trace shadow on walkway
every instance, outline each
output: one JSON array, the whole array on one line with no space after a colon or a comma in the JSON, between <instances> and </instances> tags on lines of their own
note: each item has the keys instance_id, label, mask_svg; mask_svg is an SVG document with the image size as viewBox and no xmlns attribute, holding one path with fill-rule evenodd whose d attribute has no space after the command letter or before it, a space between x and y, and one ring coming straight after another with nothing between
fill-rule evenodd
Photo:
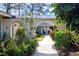
<instances>
[{"instance_id":1,"label":"shadow on walkway","mask_svg":"<svg viewBox=\"0 0 79 59\"><path fill-rule=\"evenodd\" d=\"M55 44L51 46L53 47L52 48L55 50L56 50Z\"/></svg>"},{"instance_id":2,"label":"shadow on walkway","mask_svg":"<svg viewBox=\"0 0 79 59\"><path fill-rule=\"evenodd\" d=\"M44 53L38 52L37 51L36 55L33 56L58 56L58 55L53 53L53 54Z\"/></svg>"}]
</instances>

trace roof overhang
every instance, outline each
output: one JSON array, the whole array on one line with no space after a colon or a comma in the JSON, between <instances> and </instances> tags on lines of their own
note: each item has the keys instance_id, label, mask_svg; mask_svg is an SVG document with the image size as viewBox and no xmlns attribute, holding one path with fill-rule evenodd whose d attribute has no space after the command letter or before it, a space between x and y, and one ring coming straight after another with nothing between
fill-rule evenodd
<instances>
[{"instance_id":1,"label":"roof overhang","mask_svg":"<svg viewBox=\"0 0 79 59\"><path fill-rule=\"evenodd\" d=\"M12 16L9 14L5 12L1 11L0 12L0 16L3 17L11 18Z\"/></svg>"},{"instance_id":2,"label":"roof overhang","mask_svg":"<svg viewBox=\"0 0 79 59\"><path fill-rule=\"evenodd\" d=\"M30 17L32 16L22 17L20 18L24 18L33 19L31 18L36 19L56 19L56 17L50 16L45 16L41 15L43 16L39 16L35 17L37 16Z\"/></svg>"},{"instance_id":3,"label":"roof overhang","mask_svg":"<svg viewBox=\"0 0 79 59\"><path fill-rule=\"evenodd\" d=\"M44 21L46 22L39 23L38 26L54 26L56 24L48 21Z\"/></svg>"}]
</instances>

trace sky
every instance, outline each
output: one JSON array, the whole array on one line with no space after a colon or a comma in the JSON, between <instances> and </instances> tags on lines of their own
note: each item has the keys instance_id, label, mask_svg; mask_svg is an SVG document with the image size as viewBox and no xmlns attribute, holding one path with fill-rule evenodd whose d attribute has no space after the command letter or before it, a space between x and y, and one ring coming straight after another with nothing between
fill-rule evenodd
<instances>
[{"instance_id":1,"label":"sky","mask_svg":"<svg viewBox=\"0 0 79 59\"><path fill-rule=\"evenodd\" d=\"M40 18L44 17L47 18L45 17L50 18L55 18L55 14L50 12L52 11L52 8L50 8L50 5L52 5L47 3L46 6L43 7L44 15L38 16L36 16L34 13L34 17L39 17L39 18L42 17ZM29 8L25 7L20 11L20 17L23 17L21 16L25 17L26 16L25 13L27 11L31 12L29 10L25 10ZM13 15L17 17L18 17L18 10L12 9L11 11L11 15ZM5 12L6 10L3 4L1 2L0 4L0 10ZM29 5L29 4L28 3L28 5ZM38 7L39 9L39 6Z\"/></svg>"}]
</instances>

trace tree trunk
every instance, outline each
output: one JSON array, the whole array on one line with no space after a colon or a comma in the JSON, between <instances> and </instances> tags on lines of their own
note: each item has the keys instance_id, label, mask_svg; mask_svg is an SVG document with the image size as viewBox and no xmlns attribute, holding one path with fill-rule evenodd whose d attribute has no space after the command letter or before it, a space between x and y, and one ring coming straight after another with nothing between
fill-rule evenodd
<instances>
[{"instance_id":1,"label":"tree trunk","mask_svg":"<svg viewBox=\"0 0 79 59\"><path fill-rule=\"evenodd\" d=\"M10 8L10 3L7 3L6 6L6 11L9 15L10 13L11 6Z\"/></svg>"}]
</instances>

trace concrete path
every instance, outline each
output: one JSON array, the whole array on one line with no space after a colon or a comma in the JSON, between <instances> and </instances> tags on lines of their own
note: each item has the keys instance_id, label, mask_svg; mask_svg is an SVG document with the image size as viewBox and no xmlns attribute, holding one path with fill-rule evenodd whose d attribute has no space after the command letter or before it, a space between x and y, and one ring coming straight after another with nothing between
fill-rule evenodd
<instances>
[{"instance_id":1,"label":"concrete path","mask_svg":"<svg viewBox=\"0 0 79 59\"><path fill-rule=\"evenodd\" d=\"M36 50L35 54L32 56L58 56L58 54L56 50L54 45L55 43L56 42L52 41L51 37L49 35L45 35L44 39L41 41L39 41L39 45Z\"/></svg>"}]
</instances>

